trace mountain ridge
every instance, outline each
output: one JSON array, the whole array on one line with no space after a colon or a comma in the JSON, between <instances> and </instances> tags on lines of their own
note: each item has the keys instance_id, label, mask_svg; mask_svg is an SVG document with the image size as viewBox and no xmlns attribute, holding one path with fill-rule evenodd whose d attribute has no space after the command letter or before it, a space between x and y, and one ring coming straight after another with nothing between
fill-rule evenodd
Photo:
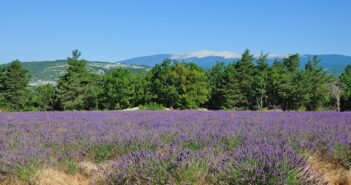
<instances>
[{"instance_id":1,"label":"mountain ridge","mask_svg":"<svg viewBox=\"0 0 351 185\"><path fill-rule=\"evenodd\" d=\"M137 57L129 59L119 61L119 63L129 64L144 65L151 67L162 62L166 58L177 60L181 60L187 62L191 62L196 64L206 69L210 69L216 62L220 62L229 63L240 59L241 54L237 53L233 53L231 54L223 52L219 52L219 55L215 55L211 56L205 54L197 56L191 53L189 54L161 54L145 56ZM351 64L351 56L338 54L320 54L316 55L321 59L320 65L329 73L337 76L341 74L344 69L347 65ZM300 66L304 67L308 60L313 58L314 54L300 54ZM268 55L268 63L271 64L276 60L280 60L289 55L287 54L283 55ZM235 58L225 57L224 54L227 54L227 56L236 56ZM255 57L257 58L259 55L256 54ZM199 53L198 51L193 53Z\"/></svg>"}]
</instances>

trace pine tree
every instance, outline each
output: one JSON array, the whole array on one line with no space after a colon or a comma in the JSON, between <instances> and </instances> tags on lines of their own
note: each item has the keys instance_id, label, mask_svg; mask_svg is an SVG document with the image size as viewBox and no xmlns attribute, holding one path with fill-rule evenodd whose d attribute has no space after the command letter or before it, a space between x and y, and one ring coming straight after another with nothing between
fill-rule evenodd
<instances>
[{"instance_id":1,"label":"pine tree","mask_svg":"<svg viewBox=\"0 0 351 185\"><path fill-rule=\"evenodd\" d=\"M6 110L21 111L25 110L25 106L28 102L28 87L30 79L28 72L21 64L20 60L15 60L5 67L2 71L0 77L0 93L3 100L0 106Z\"/></svg>"},{"instance_id":2,"label":"pine tree","mask_svg":"<svg viewBox=\"0 0 351 185\"><path fill-rule=\"evenodd\" d=\"M284 110L297 110L303 106L303 89L302 76L299 69L299 57L296 53L296 55L292 55L283 59L283 61L275 61L272 66L269 74L269 102L273 108L280 108Z\"/></svg>"},{"instance_id":3,"label":"pine tree","mask_svg":"<svg viewBox=\"0 0 351 185\"><path fill-rule=\"evenodd\" d=\"M61 76L58 82L57 91L58 95L58 99L61 109L66 110L90 110L98 108L98 97L99 89L97 86L99 82L98 76L94 75L88 71L87 66L87 62L83 59L79 59L81 53L77 50L72 51L72 57L68 57L68 68L65 73L65 74Z\"/></svg>"},{"instance_id":4,"label":"pine tree","mask_svg":"<svg viewBox=\"0 0 351 185\"><path fill-rule=\"evenodd\" d=\"M47 85L41 85L35 88L34 91L34 97L33 106L36 107L37 110L44 111L52 111L56 110L57 106L57 98L56 93L55 86L50 84L45 84Z\"/></svg>"},{"instance_id":5,"label":"pine tree","mask_svg":"<svg viewBox=\"0 0 351 185\"><path fill-rule=\"evenodd\" d=\"M221 109L224 105L224 91L223 93L224 87L223 89L224 82L223 84L224 72L226 67L224 63L225 62L217 62L211 69L208 73L208 85L210 93L210 97L208 102L207 103L206 107L210 109L214 109L216 110Z\"/></svg>"},{"instance_id":6,"label":"pine tree","mask_svg":"<svg viewBox=\"0 0 351 185\"><path fill-rule=\"evenodd\" d=\"M256 103L255 98L255 94L253 90L254 77L255 71L254 65L253 63L255 59L248 49L247 48L242 55L241 59L237 62L235 63L236 73L233 74L235 74L235 78L237 78L242 95L243 93L243 98L239 101L238 102L238 106L243 108L246 109L251 109Z\"/></svg>"},{"instance_id":7,"label":"pine tree","mask_svg":"<svg viewBox=\"0 0 351 185\"><path fill-rule=\"evenodd\" d=\"M222 107L220 108L229 109L244 109L243 105L242 107L244 100L245 102L245 97L240 86L238 76L239 75L235 65L235 63L231 63L225 68L223 76L223 85L221 91L222 93L223 91L223 97L224 101Z\"/></svg>"},{"instance_id":8,"label":"pine tree","mask_svg":"<svg viewBox=\"0 0 351 185\"><path fill-rule=\"evenodd\" d=\"M321 110L325 104L329 101L329 97L328 84L329 78L326 74L320 66L319 68L320 58L319 60L317 56L314 56L312 60L308 60L308 61L305 66L305 69L302 74L303 92L304 97L303 101L306 108L306 109L311 111L316 110Z\"/></svg>"},{"instance_id":9,"label":"pine tree","mask_svg":"<svg viewBox=\"0 0 351 185\"><path fill-rule=\"evenodd\" d=\"M257 62L257 64L255 67L254 85L253 83L254 88L253 89L255 93L255 98L258 110L259 109L261 109L267 106L268 90L268 84L269 66L267 62L267 58L268 54L261 54Z\"/></svg>"}]
</instances>

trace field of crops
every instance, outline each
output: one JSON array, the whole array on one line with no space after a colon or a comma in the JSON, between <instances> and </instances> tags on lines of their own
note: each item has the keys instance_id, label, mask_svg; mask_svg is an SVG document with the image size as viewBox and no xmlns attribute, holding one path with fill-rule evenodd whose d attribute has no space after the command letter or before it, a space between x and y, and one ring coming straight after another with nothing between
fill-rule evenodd
<instances>
[{"instance_id":1,"label":"field of crops","mask_svg":"<svg viewBox=\"0 0 351 185\"><path fill-rule=\"evenodd\" d=\"M79 183L115 184L313 184L314 180L306 168L309 157L317 153L322 153L333 158L347 170L351 165L351 113L317 113L279 112L189 111L142 111L122 112L113 111L109 112L65 112L31 113L0 113L0 183L40 184L43 171L53 171L66 178L71 177L83 179Z\"/></svg>"}]
</instances>

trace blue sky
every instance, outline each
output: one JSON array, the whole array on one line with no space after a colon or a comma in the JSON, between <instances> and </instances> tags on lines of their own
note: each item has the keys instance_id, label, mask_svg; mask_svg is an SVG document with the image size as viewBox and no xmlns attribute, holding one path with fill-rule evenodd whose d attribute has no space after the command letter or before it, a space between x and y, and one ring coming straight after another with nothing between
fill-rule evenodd
<instances>
[{"instance_id":1,"label":"blue sky","mask_svg":"<svg viewBox=\"0 0 351 185\"><path fill-rule=\"evenodd\" d=\"M93 60L116 61L133 57L164 53L183 53L201 50L208 50L242 52L245 48L249 48L255 53L262 51L274 54L300 53L321 54L328 54L333 53L351 55L351 0L211 0L67 0L0 0L0 62L8 62L14 59L19 59L24 61L35 60L62 59L70 55L71 51L76 48L81 50L84 58Z\"/></svg>"}]
</instances>

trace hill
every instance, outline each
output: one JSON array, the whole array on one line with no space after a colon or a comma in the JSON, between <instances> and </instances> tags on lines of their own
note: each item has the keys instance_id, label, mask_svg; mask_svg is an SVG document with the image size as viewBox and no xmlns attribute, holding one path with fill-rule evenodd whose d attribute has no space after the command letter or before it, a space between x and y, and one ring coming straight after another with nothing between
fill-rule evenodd
<instances>
[{"instance_id":1,"label":"hill","mask_svg":"<svg viewBox=\"0 0 351 185\"><path fill-rule=\"evenodd\" d=\"M57 81L60 75L62 75L67 67L68 67L67 60L56 60L54 61L49 61L27 62L22 62L23 66L28 70L31 77L30 86L35 86L43 84L49 84L47 83L55 84ZM139 71L137 70L146 71L150 68L149 67L140 65L129 64L115 63L95 61L88 61L88 67L92 72L97 73L104 73L109 70L120 68L128 69L134 71ZM2 64L0 67L6 65L8 64Z\"/></svg>"}]
</instances>

